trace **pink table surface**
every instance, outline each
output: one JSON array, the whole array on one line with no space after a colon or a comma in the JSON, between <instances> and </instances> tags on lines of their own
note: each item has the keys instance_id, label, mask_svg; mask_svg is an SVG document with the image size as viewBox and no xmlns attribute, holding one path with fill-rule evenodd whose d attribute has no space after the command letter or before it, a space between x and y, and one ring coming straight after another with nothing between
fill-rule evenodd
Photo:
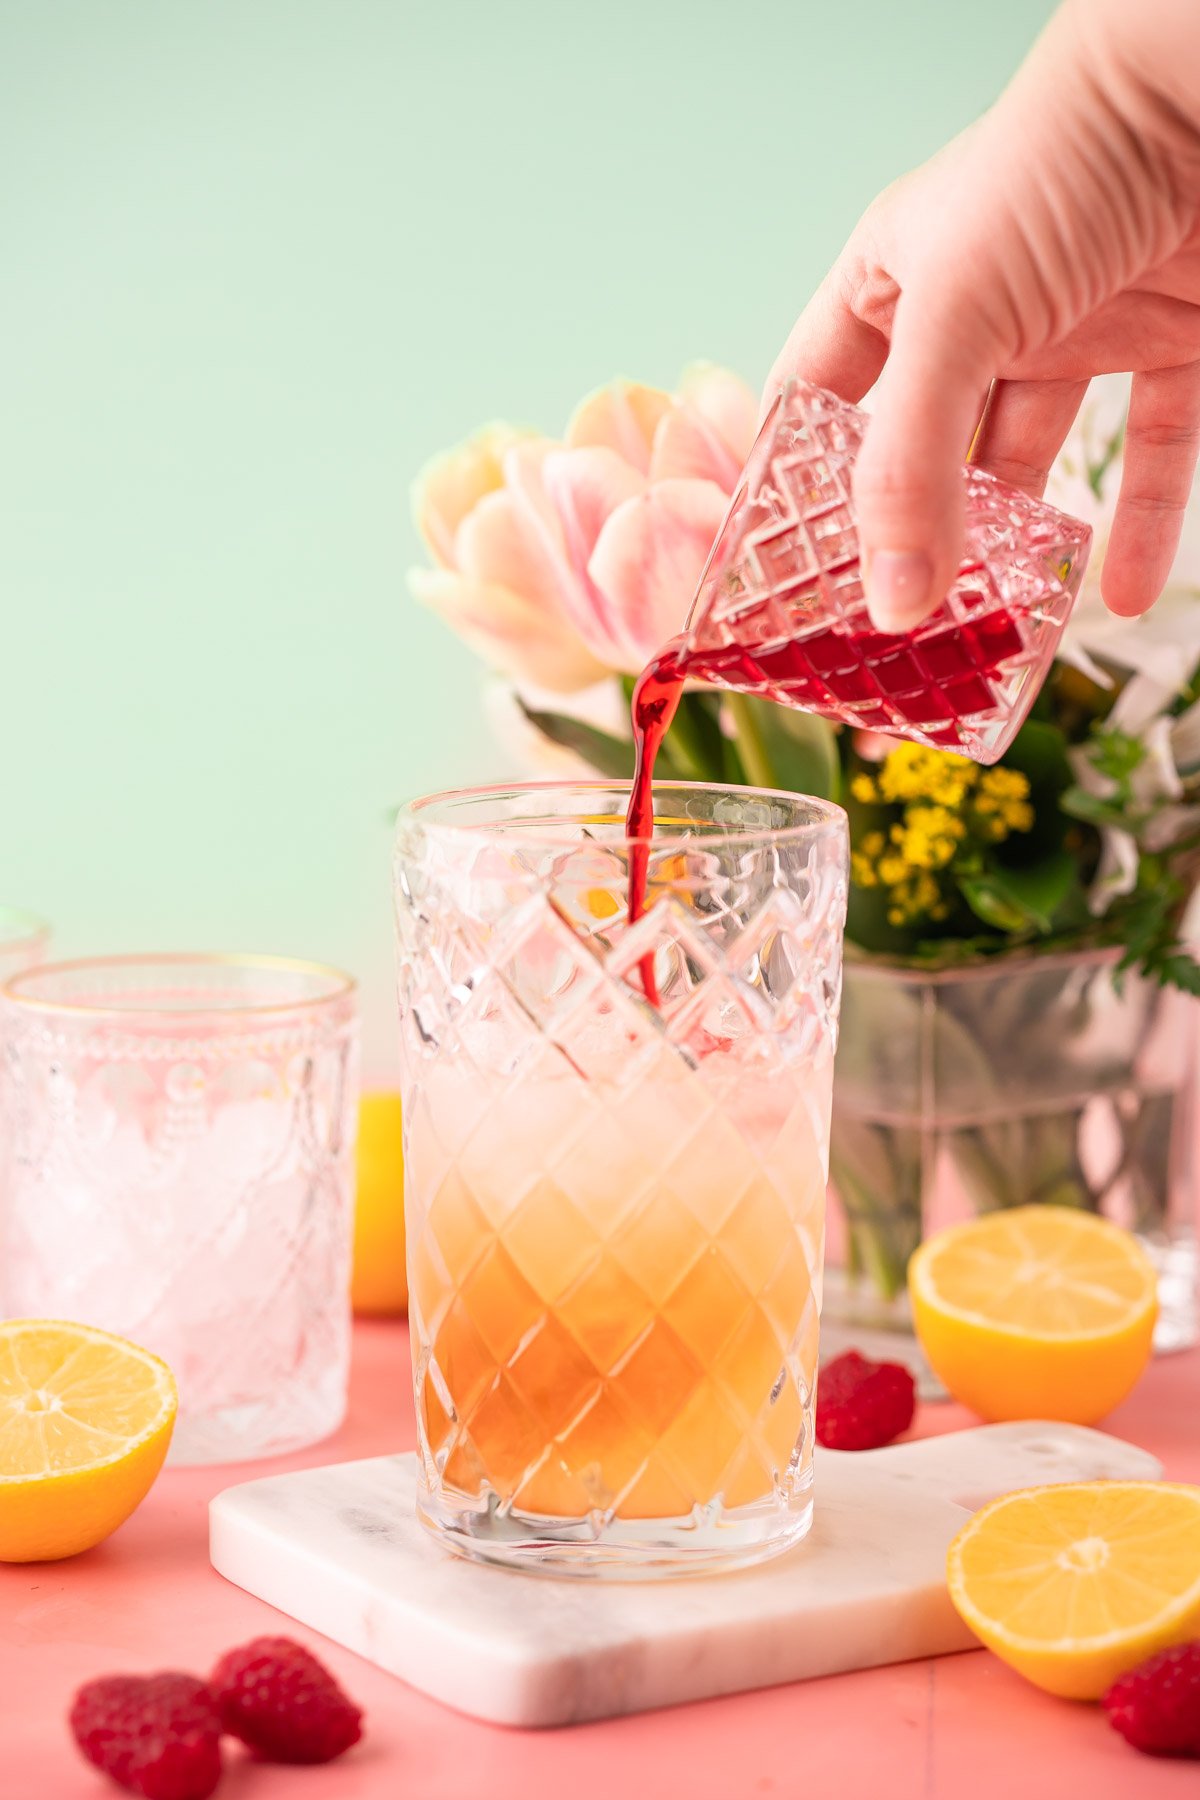
<instances>
[{"instance_id":1,"label":"pink table surface","mask_svg":"<svg viewBox=\"0 0 1200 1800\"><path fill-rule=\"evenodd\" d=\"M1095 1709L1054 1700L1029 1686L984 1651L805 1683L554 1732L510 1731L458 1716L312 1633L295 1630L318 1650L367 1712L367 1737L345 1760L315 1771L259 1767L235 1755L220 1791L223 1800L325 1800L537 1800L549 1794L572 1800L825 1800L860 1800L1047 1800L1074 1792L1088 1800L1198 1800L1200 1768L1138 1757L1111 1732ZM71 1563L0 1567L0 1800L97 1800L116 1791L78 1760L63 1725L76 1684L101 1672L178 1667L204 1672L223 1649L257 1634L294 1629L278 1613L217 1577L206 1560L206 1502L226 1485L261 1474L412 1447L414 1431L404 1326L378 1323L357 1327L350 1413L338 1436L306 1454L265 1464L165 1472L136 1516L111 1541ZM1200 1352L1158 1361L1107 1428L1157 1453L1171 1478L1200 1483ZM927 1406L917 1422L921 1434L950 1430L971 1422L956 1406Z\"/></svg>"}]
</instances>

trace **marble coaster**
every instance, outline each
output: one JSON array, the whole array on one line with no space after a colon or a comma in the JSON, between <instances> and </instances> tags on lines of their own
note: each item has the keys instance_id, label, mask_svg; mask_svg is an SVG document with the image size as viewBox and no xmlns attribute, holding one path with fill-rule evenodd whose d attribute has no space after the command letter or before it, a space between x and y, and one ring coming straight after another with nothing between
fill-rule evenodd
<instances>
[{"instance_id":1,"label":"marble coaster","mask_svg":"<svg viewBox=\"0 0 1200 1800\"><path fill-rule=\"evenodd\" d=\"M1133 1445L1081 1427L1033 1422L982 1427L857 1455L817 1452L815 1525L803 1546L745 1573L639 1582L557 1580L472 1564L440 1549L414 1517L417 1457L399 1455L264 1478L226 1490L210 1503L210 1550L213 1566L228 1579L450 1707L512 1727L555 1726L967 1648L974 1642L950 1605L944 1582L945 1548L972 1508L1018 1487L1095 1478L1156 1479L1161 1465Z\"/></svg>"}]
</instances>

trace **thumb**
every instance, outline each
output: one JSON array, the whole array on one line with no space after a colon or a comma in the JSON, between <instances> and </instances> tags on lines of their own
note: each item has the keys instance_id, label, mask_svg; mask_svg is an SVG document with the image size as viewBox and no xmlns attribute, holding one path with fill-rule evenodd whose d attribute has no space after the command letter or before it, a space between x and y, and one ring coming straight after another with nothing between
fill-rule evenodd
<instances>
[{"instance_id":1,"label":"thumb","mask_svg":"<svg viewBox=\"0 0 1200 1800\"><path fill-rule=\"evenodd\" d=\"M921 282L905 288L896 306L889 357L873 395L874 405L853 477L866 595L872 619L880 630L897 632L913 628L943 600L958 571L963 550L964 495L961 471L993 376L1005 360L1005 352L960 264L949 280Z\"/></svg>"}]
</instances>

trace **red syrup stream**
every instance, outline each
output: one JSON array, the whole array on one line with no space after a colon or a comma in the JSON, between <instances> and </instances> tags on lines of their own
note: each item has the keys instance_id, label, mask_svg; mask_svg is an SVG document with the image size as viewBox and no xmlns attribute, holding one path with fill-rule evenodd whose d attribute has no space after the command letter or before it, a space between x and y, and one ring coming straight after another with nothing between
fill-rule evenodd
<instances>
[{"instance_id":1,"label":"red syrup stream","mask_svg":"<svg viewBox=\"0 0 1200 1800\"><path fill-rule=\"evenodd\" d=\"M905 722L929 741L960 751L963 741L955 721L996 705L989 683L1000 675L1000 665L1023 650L1022 635L1008 610L996 609L963 623L938 614L922 628L916 655L913 636L877 633L864 617L856 629L842 624L767 648L729 644L716 649L693 650L684 635L673 640L646 666L634 689L631 711L637 760L625 827L630 846L628 918L635 923L646 911L648 864L654 828L653 774L656 755L677 710L685 679L706 680L726 689L758 694L868 729L902 733ZM643 991L654 1006L661 1004L650 952L640 960Z\"/></svg>"},{"instance_id":2,"label":"red syrup stream","mask_svg":"<svg viewBox=\"0 0 1200 1800\"><path fill-rule=\"evenodd\" d=\"M645 667L634 688L631 705L633 733L636 755L634 776L626 819L626 837L630 841L628 915L630 923L636 922L645 912L649 856L654 829L653 776L657 753L675 715L682 692L687 659L686 640L681 636L670 643ZM654 969L653 952L649 952L639 961L643 990L653 1006L661 1006Z\"/></svg>"}]
</instances>

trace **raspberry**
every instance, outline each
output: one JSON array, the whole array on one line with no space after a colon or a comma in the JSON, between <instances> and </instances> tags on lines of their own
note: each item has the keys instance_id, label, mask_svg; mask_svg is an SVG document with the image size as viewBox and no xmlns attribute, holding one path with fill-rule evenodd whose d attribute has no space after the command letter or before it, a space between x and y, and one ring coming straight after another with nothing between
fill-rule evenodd
<instances>
[{"instance_id":1,"label":"raspberry","mask_svg":"<svg viewBox=\"0 0 1200 1800\"><path fill-rule=\"evenodd\" d=\"M1200 1639L1161 1651L1118 1679L1103 1697L1103 1706L1113 1727L1135 1748L1149 1754L1200 1758Z\"/></svg>"},{"instance_id":2,"label":"raspberry","mask_svg":"<svg viewBox=\"0 0 1200 1800\"><path fill-rule=\"evenodd\" d=\"M816 1412L816 1438L826 1448L848 1451L859 1451L885 1446L911 1425L915 1408L915 1383L909 1370L899 1363L874 1363L852 1349L822 1366L819 1373Z\"/></svg>"},{"instance_id":3,"label":"raspberry","mask_svg":"<svg viewBox=\"0 0 1200 1800\"><path fill-rule=\"evenodd\" d=\"M147 1677L119 1675L92 1680L77 1691L69 1716L70 1728L83 1755L127 1791L150 1800L208 1800L221 1778L220 1721L213 1696L205 1682L184 1673L167 1672Z\"/></svg>"},{"instance_id":4,"label":"raspberry","mask_svg":"<svg viewBox=\"0 0 1200 1800\"><path fill-rule=\"evenodd\" d=\"M333 1677L305 1647L283 1637L263 1637L228 1652L218 1663L210 1679L224 1730L239 1738L263 1759L286 1763L325 1763L339 1756L361 1738L361 1712L343 1692Z\"/></svg>"}]
</instances>

